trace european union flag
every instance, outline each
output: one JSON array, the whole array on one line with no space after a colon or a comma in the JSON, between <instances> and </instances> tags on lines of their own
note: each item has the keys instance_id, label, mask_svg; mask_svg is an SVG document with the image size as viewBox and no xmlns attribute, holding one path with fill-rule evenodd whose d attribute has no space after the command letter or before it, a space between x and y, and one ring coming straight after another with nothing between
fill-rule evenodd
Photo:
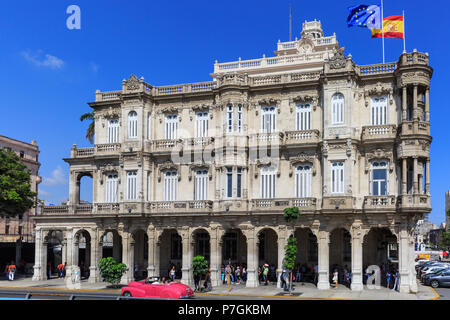
<instances>
[{"instance_id":1,"label":"european union flag","mask_svg":"<svg viewBox=\"0 0 450 320\"><path fill-rule=\"evenodd\" d=\"M381 8L379 5L357 5L359 6L348 7L349 15L347 21L349 27L355 26L372 29L382 29Z\"/></svg>"}]
</instances>

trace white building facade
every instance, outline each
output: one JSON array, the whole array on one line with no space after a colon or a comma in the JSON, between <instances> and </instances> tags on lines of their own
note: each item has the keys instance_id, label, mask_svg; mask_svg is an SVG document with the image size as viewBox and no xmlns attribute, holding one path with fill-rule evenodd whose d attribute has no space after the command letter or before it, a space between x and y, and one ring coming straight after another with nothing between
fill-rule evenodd
<instances>
[{"instance_id":1,"label":"white building facade","mask_svg":"<svg viewBox=\"0 0 450 320\"><path fill-rule=\"evenodd\" d=\"M133 268L136 264L150 276L166 276L169 264L180 266L182 282L192 283L191 260L197 254L205 255L210 263L213 285L220 284L220 266L228 262L245 264L248 272L247 287L259 286L257 266L266 262L275 266L281 271L286 239L294 233L299 242L298 264L318 265L318 289L329 289L331 266L347 266L353 273L351 289L363 290L363 270L367 265L386 263L388 247L397 247L401 292L417 292L414 265L414 229L417 221L430 211L429 149L431 143L429 115L430 80L433 72L428 55L417 52L402 54L397 62L364 66L356 65L351 56L345 56L335 36L324 37L320 21L304 22L301 39L290 42L278 42L274 57L215 64L211 82L155 87L134 76L124 80L120 91L96 92L96 101L89 104L95 111L95 147L80 149L73 145L70 158L64 160L70 164L70 201L68 206L46 207L37 219L35 281L45 277L47 236L53 230L63 231L64 259L70 266L80 264L80 257L90 266L90 281L99 281L97 261L108 254L127 264L131 268L122 279L124 283L133 280ZM81 205L79 199L80 180L85 176L93 177L93 205ZM286 224L283 217L283 208L297 206L302 214L296 223ZM113 235L113 251L106 253L103 243L106 234ZM86 240L86 249L80 254L79 243L81 237Z\"/></svg>"}]
</instances>

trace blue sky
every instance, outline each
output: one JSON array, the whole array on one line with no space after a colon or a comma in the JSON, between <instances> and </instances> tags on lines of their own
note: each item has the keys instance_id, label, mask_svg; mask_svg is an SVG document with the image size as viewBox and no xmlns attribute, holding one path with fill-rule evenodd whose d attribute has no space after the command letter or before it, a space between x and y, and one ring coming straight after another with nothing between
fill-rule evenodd
<instances>
[{"instance_id":1,"label":"blue sky","mask_svg":"<svg viewBox=\"0 0 450 320\"><path fill-rule=\"evenodd\" d=\"M2 46L0 53L0 85L1 101L0 134L29 142L37 139L40 149L41 175L45 180L40 186L40 198L57 204L68 197L68 165L61 159L70 156L70 147L75 143L80 147L90 146L83 136L89 123L80 123L79 116L90 109L87 103L95 100L95 90L109 91L121 89L121 80L134 74L157 86L192 82L209 81L215 59L221 62L257 58L263 55L272 56L278 39L289 41L288 0L232 1L147 1L142 0L116 1L59 0L19 1L5 3L0 11L0 38ZM424 3L418 0L400 1L385 0L385 16L399 15L406 10L407 51L417 50L430 53L430 62L435 71L431 87L431 117L433 141L431 152L431 186L433 211L429 219L436 224L444 221L445 192L450 190L448 163L450 132L448 128L446 94L450 47L449 35L450 25L450 6L447 0L435 0ZM358 4L377 4L378 1L307 1L293 0L293 34L299 37L302 23L306 20L321 19L325 35L336 33L341 46L345 46L347 54L351 53L356 63L361 65L381 62L381 39L371 39L369 29L346 27L347 7ZM74 3L81 8L81 30L68 30L66 26L66 8ZM386 61L396 61L403 50L402 40L386 39ZM82 198L90 200L88 188L83 188Z\"/></svg>"}]
</instances>

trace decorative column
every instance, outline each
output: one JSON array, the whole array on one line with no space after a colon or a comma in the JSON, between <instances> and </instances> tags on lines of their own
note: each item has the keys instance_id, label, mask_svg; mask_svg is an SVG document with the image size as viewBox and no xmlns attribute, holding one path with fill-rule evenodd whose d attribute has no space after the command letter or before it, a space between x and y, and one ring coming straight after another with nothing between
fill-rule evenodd
<instances>
[{"instance_id":1,"label":"decorative column","mask_svg":"<svg viewBox=\"0 0 450 320\"><path fill-rule=\"evenodd\" d=\"M64 235L64 231L63 233L63 237L62 248L62 264L65 264L67 261L67 240Z\"/></svg>"},{"instance_id":2,"label":"decorative column","mask_svg":"<svg viewBox=\"0 0 450 320\"><path fill-rule=\"evenodd\" d=\"M123 230L122 235L122 263L123 263L127 266L127 270L126 273L122 276L120 284L127 284L132 281L133 281L134 277L133 275L134 273L133 257L134 253L134 241L132 238L131 234Z\"/></svg>"},{"instance_id":3,"label":"decorative column","mask_svg":"<svg viewBox=\"0 0 450 320\"><path fill-rule=\"evenodd\" d=\"M426 122L430 122L430 88L428 87L426 88L425 99L425 120Z\"/></svg>"},{"instance_id":4,"label":"decorative column","mask_svg":"<svg viewBox=\"0 0 450 320\"><path fill-rule=\"evenodd\" d=\"M402 96L402 122L405 122L407 118L407 85L404 85L402 91L403 95Z\"/></svg>"},{"instance_id":5,"label":"decorative column","mask_svg":"<svg viewBox=\"0 0 450 320\"><path fill-rule=\"evenodd\" d=\"M406 195L407 193L407 158L403 158L402 161L402 195Z\"/></svg>"},{"instance_id":6,"label":"decorative column","mask_svg":"<svg viewBox=\"0 0 450 320\"><path fill-rule=\"evenodd\" d=\"M43 230L39 229L41 228L39 227L36 228L35 239L35 256L34 273L32 279L32 281L40 281L46 279L45 277L46 267L46 263L44 259L44 251L46 257L47 248L45 243L45 239L43 239Z\"/></svg>"},{"instance_id":7,"label":"decorative column","mask_svg":"<svg viewBox=\"0 0 450 320\"><path fill-rule=\"evenodd\" d=\"M285 249L284 249L287 243L286 236L285 234L280 231L278 235L278 261L277 284L277 288L281 288L281 276L283 268L283 262L285 253Z\"/></svg>"},{"instance_id":8,"label":"decorative column","mask_svg":"<svg viewBox=\"0 0 450 320\"><path fill-rule=\"evenodd\" d=\"M90 249L90 273L88 282L90 283L94 283L99 282L98 266L99 258L99 254L100 248L98 238L98 233L97 228L93 229L91 234Z\"/></svg>"},{"instance_id":9,"label":"decorative column","mask_svg":"<svg viewBox=\"0 0 450 320\"><path fill-rule=\"evenodd\" d=\"M430 195L430 158L427 158L426 167L426 174L425 189L425 193L428 195Z\"/></svg>"},{"instance_id":10,"label":"decorative column","mask_svg":"<svg viewBox=\"0 0 450 320\"><path fill-rule=\"evenodd\" d=\"M71 275L71 272L73 264L74 259L73 258L74 247L73 249L74 242L73 235L73 230L72 228L68 228L65 232L66 236L67 250L66 256L67 260L66 259L67 264L66 271L66 275Z\"/></svg>"},{"instance_id":11,"label":"decorative column","mask_svg":"<svg viewBox=\"0 0 450 320\"><path fill-rule=\"evenodd\" d=\"M413 119L414 121L417 120L418 108L418 84L415 83L413 89Z\"/></svg>"},{"instance_id":12,"label":"decorative column","mask_svg":"<svg viewBox=\"0 0 450 320\"><path fill-rule=\"evenodd\" d=\"M317 286L319 290L326 290L330 289L329 274L329 250L330 236L329 232L325 231L319 231L318 240L318 269L319 273Z\"/></svg>"},{"instance_id":13,"label":"decorative column","mask_svg":"<svg viewBox=\"0 0 450 320\"><path fill-rule=\"evenodd\" d=\"M401 293L410 293L410 281L409 258L409 250L410 252L409 243L409 236L407 230L401 230L399 234L399 277L400 275L399 289Z\"/></svg>"},{"instance_id":14,"label":"decorative column","mask_svg":"<svg viewBox=\"0 0 450 320\"><path fill-rule=\"evenodd\" d=\"M210 247L211 253L210 251L211 263L211 282L212 286L217 286L221 285L221 260L222 255L221 248L221 237L222 233L218 227L213 227L210 234Z\"/></svg>"},{"instance_id":15,"label":"decorative column","mask_svg":"<svg viewBox=\"0 0 450 320\"><path fill-rule=\"evenodd\" d=\"M415 265L415 257L416 259L415 250L415 238L413 235L409 234L409 240L408 238L409 248L409 256L407 266L408 264L409 270L410 290L411 293L417 293L418 291L418 287L416 277L416 273L414 265Z\"/></svg>"},{"instance_id":16,"label":"decorative column","mask_svg":"<svg viewBox=\"0 0 450 320\"><path fill-rule=\"evenodd\" d=\"M257 236L253 227L252 229L242 230L247 240L247 278L246 287L250 287L254 288L259 286L259 282L257 270L257 261L258 257L257 242Z\"/></svg>"},{"instance_id":17,"label":"decorative column","mask_svg":"<svg viewBox=\"0 0 450 320\"><path fill-rule=\"evenodd\" d=\"M418 158L416 155L413 159L413 193L416 194L417 194L419 189L418 186Z\"/></svg>"},{"instance_id":18,"label":"decorative column","mask_svg":"<svg viewBox=\"0 0 450 320\"><path fill-rule=\"evenodd\" d=\"M352 265L351 269L352 275L351 290L356 291L363 291L363 283L362 279L363 271L363 239L364 235L361 228L362 223L360 220L357 225L352 226L352 245L351 243L352 256L351 261Z\"/></svg>"},{"instance_id":19,"label":"decorative column","mask_svg":"<svg viewBox=\"0 0 450 320\"><path fill-rule=\"evenodd\" d=\"M181 282L186 285L189 285L191 281L191 272L190 274L191 258L190 260L191 255L190 250L191 252L190 232L189 228L184 228L179 234L181 235L182 239L182 277Z\"/></svg>"},{"instance_id":20,"label":"decorative column","mask_svg":"<svg viewBox=\"0 0 450 320\"><path fill-rule=\"evenodd\" d=\"M148 244L148 264L147 271L148 277L155 277L155 268L156 270L155 263L155 248L156 244L155 233L155 229L151 228L147 228Z\"/></svg>"},{"instance_id":21,"label":"decorative column","mask_svg":"<svg viewBox=\"0 0 450 320\"><path fill-rule=\"evenodd\" d=\"M78 266L79 264L79 246L80 234L75 234L74 239L73 237L73 242L72 261L72 265L74 266Z\"/></svg>"}]
</instances>

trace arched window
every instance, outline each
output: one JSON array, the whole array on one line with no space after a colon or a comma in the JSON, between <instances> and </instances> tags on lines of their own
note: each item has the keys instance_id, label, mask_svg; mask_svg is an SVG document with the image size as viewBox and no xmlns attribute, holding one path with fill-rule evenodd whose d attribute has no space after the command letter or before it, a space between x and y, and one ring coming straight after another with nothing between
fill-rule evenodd
<instances>
[{"instance_id":1,"label":"arched window","mask_svg":"<svg viewBox=\"0 0 450 320\"><path fill-rule=\"evenodd\" d=\"M118 174L116 173L111 173L107 175L106 180L106 203L116 203L118 202L117 198L118 184Z\"/></svg>"},{"instance_id":2,"label":"arched window","mask_svg":"<svg viewBox=\"0 0 450 320\"><path fill-rule=\"evenodd\" d=\"M128 116L128 138L133 139L134 139L138 137L138 133L137 120L138 119L137 114L135 111L131 111Z\"/></svg>"},{"instance_id":3,"label":"arched window","mask_svg":"<svg viewBox=\"0 0 450 320\"><path fill-rule=\"evenodd\" d=\"M108 121L108 143L118 143L119 141L119 119L112 119Z\"/></svg>"},{"instance_id":4,"label":"arched window","mask_svg":"<svg viewBox=\"0 0 450 320\"><path fill-rule=\"evenodd\" d=\"M332 124L334 125L339 124L343 124L344 123L344 119L345 101L343 94L338 93L340 94L337 94L333 95L331 103L332 111Z\"/></svg>"},{"instance_id":5,"label":"arched window","mask_svg":"<svg viewBox=\"0 0 450 320\"><path fill-rule=\"evenodd\" d=\"M304 165L299 165L296 167L295 174L295 192L296 198L307 198L311 197L312 183L312 167L309 163Z\"/></svg>"}]
</instances>

